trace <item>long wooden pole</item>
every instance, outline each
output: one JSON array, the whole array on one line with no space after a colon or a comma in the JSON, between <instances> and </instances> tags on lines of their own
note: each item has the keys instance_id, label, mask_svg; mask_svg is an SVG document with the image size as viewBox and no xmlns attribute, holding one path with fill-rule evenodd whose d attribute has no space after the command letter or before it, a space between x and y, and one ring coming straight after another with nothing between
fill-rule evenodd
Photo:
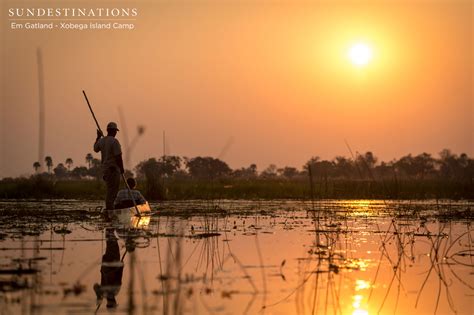
<instances>
[{"instance_id":1,"label":"long wooden pole","mask_svg":"<svg viewBox=\"0 0 474 315\"><path fill-rule=\"evenodd\" d=\"M102 131L98 122L95 115L93 110L91 106L87 96L84 90L82 91L88 106L95 122L98 129L102 134Z\"/></svg>"}]
</instances>

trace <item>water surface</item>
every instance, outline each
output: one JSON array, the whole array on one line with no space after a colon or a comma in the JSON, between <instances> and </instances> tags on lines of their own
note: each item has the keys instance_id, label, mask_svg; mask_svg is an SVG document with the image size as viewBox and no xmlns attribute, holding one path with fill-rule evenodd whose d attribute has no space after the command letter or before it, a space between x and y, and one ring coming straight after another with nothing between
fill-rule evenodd
<instances>
[{"instance_id":1,"label":"water surface","mask_svg":"<svg viewBox=\"0 0 474 315\"><path fill-rule=\"evenodd\" d=\"M124 314L324 314L474 314L473 299L474 234L471 224L473 203L444 201L391 201L359 200L306 202L278 200L272 201L193 201L152 204L153 216L140 218L125 216L107 221L99 212L100 202L64 201L31 202L0 202L1 228L0 239L0 299L2 314L76 314L109 313Z\"/></svg>"}]
</instances>

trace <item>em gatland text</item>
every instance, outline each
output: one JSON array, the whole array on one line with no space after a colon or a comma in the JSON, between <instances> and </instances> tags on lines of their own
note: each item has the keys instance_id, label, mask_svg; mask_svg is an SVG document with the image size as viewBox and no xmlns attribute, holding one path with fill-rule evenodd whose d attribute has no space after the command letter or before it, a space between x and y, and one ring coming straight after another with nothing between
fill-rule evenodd
<instances>
[{"instance_id":1,"label":"em gatland text","mask_svg":"<svg viewBox=\"0 0 474 315\"><path fill-rule=\"evenodd\" d=\"M131 30L135 29L135 21L138 14L138 8L8 8L8 15L10 22L10 29L17 30L51 30L55 29L64 30L109 30L113 29L124 30Z\"/></svg>"}]
</instances>

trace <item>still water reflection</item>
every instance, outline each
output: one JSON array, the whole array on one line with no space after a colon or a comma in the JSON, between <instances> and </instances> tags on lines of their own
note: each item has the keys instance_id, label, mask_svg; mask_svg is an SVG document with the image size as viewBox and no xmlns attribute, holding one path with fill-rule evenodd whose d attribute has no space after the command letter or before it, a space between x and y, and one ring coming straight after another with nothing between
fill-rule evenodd
<instances>
[{"instance_id":1,"label":"still water reflection","mask_svg":"<svg viewBox=\"0 0 474 315\"><path fill-rule=\"evenodd\" d=\"M99 202L60 201L54 202L1 202L0 263L0 310L4 314L186 314L473 314L473 258L472 203L450 202L386 202L366 200L357 201L323 201L314 203L293 201L214 201L174 202L152 205L152 215L140 218L117 213L110 222L103 219L97 207Z\"/></svg>"}]
</instances>

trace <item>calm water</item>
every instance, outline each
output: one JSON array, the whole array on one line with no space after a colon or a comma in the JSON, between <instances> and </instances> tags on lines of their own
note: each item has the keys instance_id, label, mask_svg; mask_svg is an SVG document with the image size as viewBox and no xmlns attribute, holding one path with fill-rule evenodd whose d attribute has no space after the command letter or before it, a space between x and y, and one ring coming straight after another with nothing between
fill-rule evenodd
<instances>
[{"instance_id":1,"label":"calm water","mask_svg":"<svg viewBox=\"0 0 474 315\"><path fill-rule=\"evenodd\" d=\"M96 313L137 314L355 314L474 314L474 256L473 203L457 202L389 202L365 200L345 201L323 201L314 203L293 201L204 201L152 204L153 216L141 218L120 216L107 223L97 209L101 202L64 201L50 202L0 202L1 227L0 238L0 314L90 314Z\"/></svg>"}]
</instances>

